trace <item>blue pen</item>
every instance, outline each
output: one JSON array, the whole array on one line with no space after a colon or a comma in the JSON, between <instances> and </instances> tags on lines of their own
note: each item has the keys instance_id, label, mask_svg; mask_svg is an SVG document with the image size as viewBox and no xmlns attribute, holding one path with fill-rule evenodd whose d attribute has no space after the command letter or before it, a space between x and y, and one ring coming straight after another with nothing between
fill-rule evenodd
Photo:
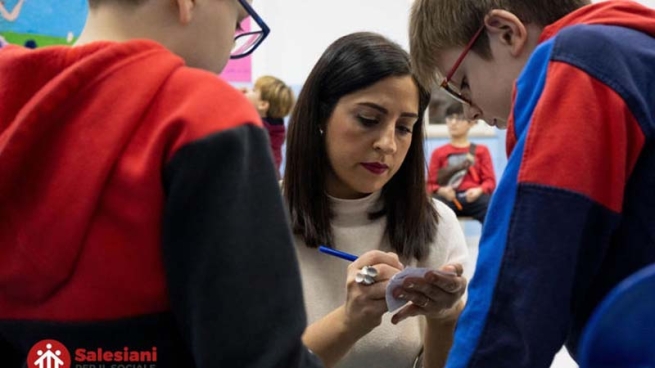
<instances>
[{"instance_id":1,"label":"blue pen","mask_svg":"<svg viewBox=\"0 0 655 368\"><path fill-rule=\"evenodd\" d=\"M323 246L319 246L318 249L320 252L350 261L352 262L356 260L358 257L354 255L344 252L333 249Z\"/></svg>"},{"instance_id":2,"label":"blue pen","mask_svg":"<svg viewBox=\"0 0 655 368\"><path fill-rule=\"evenodd\" d=\"M356 260L358 257L352 254L340 251L328 247L322 246L318 246L318 250L323 253L347 260L352 262ZM459 275L454 272L449 271L435 270L429 270L432 272L443 276L456 277ZM412 269L410 266L407 270ZM428 271L428 269L425 270Z\"/></svg>"}]
</instances>

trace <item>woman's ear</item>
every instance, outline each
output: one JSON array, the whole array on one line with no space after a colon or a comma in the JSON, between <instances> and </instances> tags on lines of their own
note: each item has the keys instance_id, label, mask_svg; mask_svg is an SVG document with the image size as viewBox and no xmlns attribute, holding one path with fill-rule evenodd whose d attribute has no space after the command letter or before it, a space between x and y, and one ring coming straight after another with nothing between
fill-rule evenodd
<instances>
[{"instance_id":1,"label":"woman's ear","mask_svg":"<svg viewBox=\"0 0 655 368\"><path fill-rule=\"evenodd\" d=\"M181 24L185 25L191 22L194 8L196 4L196 0L173 0L176 7L177 7L179 20Z\"/></svg>"},{"instance_id":2,"label":"woman's ear","mask_svg":"<svg viewBox=\"0 0 655 368\"><path fill-rule=\"evenodd\" d=\"M490 40L490 44L497 43L502 47L506 47L512 56L519 56L522 52L528 41L528 33L525 24L514 14L506 10L494 9L487 14L484 19L484 23Z\"/></svg>"}]
</instances>

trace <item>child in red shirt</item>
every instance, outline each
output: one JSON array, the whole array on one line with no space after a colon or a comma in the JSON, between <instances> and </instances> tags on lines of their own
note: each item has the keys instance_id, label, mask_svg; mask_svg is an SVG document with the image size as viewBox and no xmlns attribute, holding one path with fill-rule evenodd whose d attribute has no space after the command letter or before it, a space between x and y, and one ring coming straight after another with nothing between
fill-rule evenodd
<instances>
[{"instance_id":1,"label":"child in red shirt","mask_svg":"<svg viewBox=\"0 0 655 368\"><path fill-rule=\"evenodd\" d=\"M431 156L427 184L428 192L448 205L459 216L471 216L483 224L486 214L490 196L496 185L493 167L489 151L486 146L471 143L468 139L468 133L475 122L464 118L462 103L457 103L450 106L446 112L446 120L451 142L434 150Z\"/></svg>"}]
</instances>

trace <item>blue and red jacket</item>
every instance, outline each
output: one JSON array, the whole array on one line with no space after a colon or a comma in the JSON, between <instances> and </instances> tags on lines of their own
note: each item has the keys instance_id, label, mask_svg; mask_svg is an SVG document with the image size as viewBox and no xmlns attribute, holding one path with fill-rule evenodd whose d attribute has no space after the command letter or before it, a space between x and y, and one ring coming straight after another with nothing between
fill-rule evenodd
<instances>
[{"instance_id":1,"label":"blue and red jacket","mask_svg":"<svg viewBox=\"0 0 655 368\"><path fill-rule=\"evenodd\" d=\"M609 1L583 7L544 29L540 41L516 82L507 138L508 164L492 200L480 243L480 251L475 275L470 285L468 302L459 322L447 367L548 367L564 342L575 358L578 340L588 318L598 304L617 283L655 260L655 11L629 1Z\"/></svg>"}]
</instances>

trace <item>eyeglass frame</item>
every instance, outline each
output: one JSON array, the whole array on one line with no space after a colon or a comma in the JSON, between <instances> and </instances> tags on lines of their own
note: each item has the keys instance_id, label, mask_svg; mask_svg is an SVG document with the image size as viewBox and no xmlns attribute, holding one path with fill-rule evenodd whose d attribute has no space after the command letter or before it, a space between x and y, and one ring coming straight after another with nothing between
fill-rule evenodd
<instances>
[{"instance_id":1,"label":"eyeglass frame","mask_svg":"<svg viewBox=\"0 0 655 368\"><path fill-rule=\"evenodd\" d=\"M470 106L472 104L472 100L464 96L459 92L454 90L450 85L451 79L454 74L475 43L479 38L482 34L485 28L484 23L476 32L470 40L450 70L446 75L439 86L451 97L460 102Z\"/></svg>"},{"instance_id":2,"label":"eyeglass frame","mask_svg":"<svg viewBox=\"0 0 655 368\"><path fill-rule=\"evenodd\" d=\"M267 25L250 4L245 0L238 0L238 1L248 14L260 28L258 31L246 32L236 35L234 39L235 43L238 38L242 37L261 33L262 35L253 45L247 52L240 54L234 55L230 55L230 59L239 59L248 56L254 52L261 44L268 35L270 33L270 29Z\"/></svg>"}]
</instances>

